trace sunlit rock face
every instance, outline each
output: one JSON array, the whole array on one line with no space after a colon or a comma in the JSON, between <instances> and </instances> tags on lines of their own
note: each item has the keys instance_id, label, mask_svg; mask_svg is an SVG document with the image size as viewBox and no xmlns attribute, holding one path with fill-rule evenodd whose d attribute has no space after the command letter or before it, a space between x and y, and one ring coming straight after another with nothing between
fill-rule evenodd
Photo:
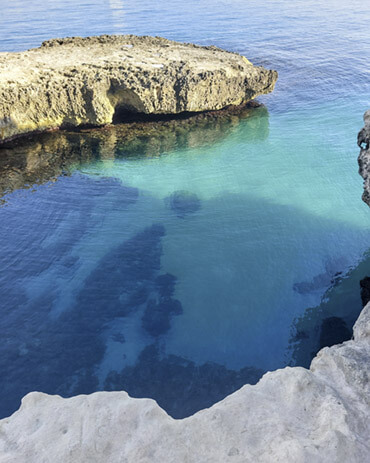
<instances>
[{"instance_id":1,"label":"sunlit rock face","mask_svg":"<svg viewBox=\"0 0 370 463\"><path fill-rule=\"evenodd\" d=\"M358 159L359 167L359 174L363 177L364 181L364 192L362 196L362 200L370 206L370 147L369 149L370 141L370 109L364 113L364 126L361 130L358 135L358 144L361 149L360 154Z\"/></svg>"},{"instance_id":2,"label":"sunlit rock face","mask_svg":"<svg viewBox=\"0 0 370 463\"><path fill-rule=\"evenodd\" d=\"M66 126L103 125L140 115L177 114L187 112L196 112L220 109L230 105L240 105L258 96L272 91L277 79L277 72L254 66L244 57L236 53L227 52L216 47L203 47L190 44L184 44L156 37L121 36L106 36L79 38L54 39L43 43L41 47L20 53L0 53L0 142L24 133Z\"/></svg>"},{"instance_id":3,"label":"sunlit rock face","mask_svg":"<svg viewBox=\"0 0 370 463\"><path fill-rule=\"evenodd\" d=\"M215 405L183 420L173 420L151 399L131 399L126 392L102 392L65 399L36 392L28 394L23 400L20 410L0 422L0 461L55 462L141 462L205 461L220 462L274 461L299 462L313 461L346 463L367 461L370 451L368 440L370 425L368 418L370 411L370 388L369 384L370 364L370 304L367 304L354 328L354 339L345 343L321 350L313 361L309 371L299 367L278 370L267 374L254 386L246 386Z\"/></svg>"}]
</instances>

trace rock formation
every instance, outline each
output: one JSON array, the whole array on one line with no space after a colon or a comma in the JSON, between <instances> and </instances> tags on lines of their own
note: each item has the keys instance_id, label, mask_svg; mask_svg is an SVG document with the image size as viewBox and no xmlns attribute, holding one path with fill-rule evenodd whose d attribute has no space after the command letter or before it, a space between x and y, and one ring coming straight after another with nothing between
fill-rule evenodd
<instances>
[{"instance_id":1,"label":"rock formation","mask_svg":"<svg viewBox=\"0 0 370 463\"><path fill-rule=\"evenodd\" d=\"M277 72L254 66L244 57L236 53L227 52L214 46L206 47L180 43L157 37L122 36L76 37L46 41L38 48L19 53L0 53L0 142L22 134L62 127L90 125L99 126L126 119L134 114L146 115L173 114L217 110L232 105L240 105L258 96L272 91L277 79Z\"/></svg>"},{"instance_id":2,"label":"rock formation","mask_svg":"<svg viewBox=\"0 0 370 463\"><path fill-rule=\"evenodd\" d=\"M358 135L358 145L361 149L360 154L358 158L359 168L359 174L363 177L364 181L364 190L362 198L370 207L370 151L369 147L370 143L370 109L364 113L364 126Z\"/></svg>"},{"instance_id":3,"label":"rock formation","mask_svg":"<svg viewBox=\"0 0 370 463\"><path fill-rule=\"evenodd\" d=\"M370 303L363 310L354 327L354 339L332 347L322 349L313 361L309 370L299 367L283 369L268 373L254 386L248 385L211 407L183 420L173 420L151 399L132 399L124 392L99 392L86 396L78 396L68 399L35 392L29 394L23 399L21 408L10 417L0 421L0 463L21 462L70 463L87 462L133 462L137 463L194 462L312 462L361 463L369 459L370 411Z\"/></svg>"}]
</instances>

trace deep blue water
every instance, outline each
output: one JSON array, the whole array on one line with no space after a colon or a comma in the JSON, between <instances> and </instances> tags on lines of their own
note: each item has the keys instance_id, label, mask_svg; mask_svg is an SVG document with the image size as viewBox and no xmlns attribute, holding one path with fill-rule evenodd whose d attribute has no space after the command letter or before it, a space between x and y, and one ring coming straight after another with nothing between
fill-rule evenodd
<instances>
[{"instance_id":1,"label":"deep blue water","mask_svg":"<svg viewBox=\"0 0 370 463\"><path fill-rule=\"evenodd\" d=\"M182 417L214 403L247 382L255 383L265 371L289 365L308 366L313 355L323 346L348 338L361 308L359 280L369 274L370 213L361 199L362 182L357 172L356 133L362 125L362 114L370 106L370 40L369 33L370 5L362 1L203 1L141 2L114 0L53 1L47 2L1 1L0 51L17 51L36 46L50 37L123 33L159 35L182 41L215 45L245 54L253 63L279 70L279 80L273 94L258 99L266 106L234 115L164 124L128 133L117 130L79 134L51 134L8 150L0 149L0 331L3 337L0 346L0 417L17 410L22 396L33 389L66 396L103 389L125 389L135 397L153 397L173 416Z\"/></svg>"}]
</instances>

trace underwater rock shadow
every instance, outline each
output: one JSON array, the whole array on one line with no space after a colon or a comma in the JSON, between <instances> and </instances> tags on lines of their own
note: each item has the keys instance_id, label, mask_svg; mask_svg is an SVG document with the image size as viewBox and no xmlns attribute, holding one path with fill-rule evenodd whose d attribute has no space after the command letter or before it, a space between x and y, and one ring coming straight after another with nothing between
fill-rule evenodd
<instances>
[{"instance_id":1,"label":"underwater rock shadow","mask_svg":"<svg viewBox=\"0 0 370 463\"><path fill-rule=\"evenodd\" d=\"M246 384L256 384L266 371L248 366L239 370L230 370L223 365L211 362L198 365L187 359L173 355L162 355L158 344L153 344L144 348L134 366L128 366L119 372L111 371L105 382L104 390L124 390L136 398L153 398L171 416L176 419L181 419L191 415L200 410L211 406Z\"/></svg>"},{"instance_id":2,"label":"underwater rock shadow","mask_svg":"<svg viewBox=\"0 0 370 463\"><path fill-rule=\"evenodd\" d=\"M183 120L172 120L160 122L130 123L78 132L66 132L44 133L17 140L10 144L0 147L0 198L5 194L18 189L29 188L72 173L86 163L100 161L134 157L136 158L158 156L180 148L191 148L213 144L226 138L234 131L243 128L244 139L252 141L265 140L269 134L268 111L266 107L254 102L242 107L233 107L220 111L201 113Z\"/></svg>"},{"instance_id":3,"label":"underwater rock shadow","mask_svg":"<svg viewBox=\"0 0 370 463\"><path fill-rule=\"evenodd\" d=\"M183 218L198 211L201 207L201 202L199 198L196 194L189 191L183 190L177 190L168 197L167 196L164 200L166 207L173 211L179 218Z\"/></svg>"},{"instance_id":4,"label":"underwater rock shadow","mask_svg":"<svg viewBox=\"0 0 370 463\"><path fill-rule=\"evenodd\" d=\"M317 275L310 281L305 281L293 284L293 290L301 294L307 294L316 291L327 289L331 286L338 284L340 281L349 264L348 259L344 258L328 258L324 261L324 265L326 272Z\"/></svg>"},{"instance_id":5,"label":"underwater rock shadow","mask_svg":"<svg viewBox=\"0 0 370 463\"><path fill-rule=\"evenodd\" d=\"M312 360L321 348L341 343L352 338L352 328L358 317L364 305L363 283L367 279L363 277L370 271L370 255L367 251L357 266L346 271L337 279L333 281L331 285L324 293L318 306L314 307L308 307L302 315L295 320L291 327L292 333L291 339L292 357L292 366L299 365L308 368Z\"/></svg>"},{"instance_id":6,"label":"underwater rock shadow","mask_svg":"<svg viewBox=\"0 0 370 463\"><path fill-rule=\"evenodd\" d=\"M66 312L57 320L49 320L48 315L53 301L49 298L32 300L18 312L14 312L13 326L2 324L1 328L7 339L0 349L0 366L3 373L1 383L4 392L1 407L3 416L17 409L22 396L32 389L65 396L94 392L100 388L95 370L104 357L106 348L105 341L101 334L105 326L118 318L125 317L140 307L143 312L143 327L149 336L149 343L162 342L161 337L171 326L171 317L180 315L180 307L173 297L177 276L161 273L161 241L165 232L163 225L157 224L140 232L131 239L127 239L110 251L101 259L82 285L74 309ZM223 365L213 364L195 365L192 360L174 356L163 356L156 346L156 351L144 350L137 363L129 370L118 365L108 377L106 384L110 389L127 387L131 395L143 394L147 397L153 397L150 391L150 373L156 378L156 400L175 416L190 414L233 392L247 382L257 381L263 372L256 366L246 366L246 371L227 370ZM272 229L278 229L276 220L283 220L288 228L293 228L295 221L301 223L304 232L307 220L313 220L311 215L290 207L278 205L263 199L249 198L242 195L226 194L226 202L237 202L243 204L243 214L256 208L262 211ZM357 228L327 219L325 224L341 233L355 232ZM172 388L161 395L160 381L164 381L171 371L179 371L179 379L171 379ZM216 207L218 199L203 200L201 210ZM323 234L322 221L318 221L315 226L311 225L309 233ZM218 385L214 396L207 395L205 391L211 388L212 381L216 381ZM147 354L157 368L147 370ZM185 371L190 372L188 386L184 386ZM157 307L165 301L164 315ZM3 290L12 283L9 279ZM196 395L196 390L203 391L200 395ZM358 310L352 306L353 313ZM334 313L330 316L340 316Z\"/></svg>"},{"instance_id":7,"label":"underwater rock shadow","mask_svg":"<svg viewBox=\"0 0 370 463\"><path fill-rule=\"evenodd\" d=\"M156 343L146 347L139 356L135 365L112 371L108 376L105 383L105 388L111 390L126 390L132 397L153 397L172 417L179 418L188 416L201 409L209 406L233 392L246 383L255 384L265 372L257 366L247 366L239 370L229 370L225 366L215 363L205 363L197 366L191 359L163 353L163 343ZM310 348L317 351L324 345L328 345L332 342L342 342L348 334L348 330L339 317L326 317L323 321L319 346L308 336L311 343ZM270 217L273 209L277 217L286 219L288 229L290 222L295 222L296 218L292 217L292 212L300 217L304 216L316 220L315 216L296 210L292 211L292 207L282 206L261 199L245 198L245 203L249 202L265 211L266 216ZM330 226L343 233L347 225L326 219ZM241 195L226 194L228 201L239 200ZM321 220L317 221L318 235L326 233L326 229L321 229ZM204 201L203 205L206 209L215 199ZM356 317L360 311L352 306L350 308ZM306 221L298 220L302 224L302 230L306 229ZM329 261L327 266L330 270L336 266ZM307 338L302 331L302 339ZM215 382L217 387L211 387ZM249 209L246 205L246 214Z\"/></svg>"},{"instance_id":8,"label":"underwater rock shadow","mask_svg":"<svg viewBox=\"0 0 370 463\"><path fill-rule=\"evenodd\" d=\"M62 390L66 377L75 375L80 362L86 361L86 369L90 368L88 358L96 358L93 353L98 350L102 356L105 351L98 346L95 350L94 345L83 332L78 332L76 320L72 316L65 324L62 320L52 321L49 317L58 294L49 287L39 286L40 290L31 297L26 290L29 281L36 280L50 270L61 272L64 278L75 273L80 264L78 256L71 254L73 248L85 233L94 227L96 220L95 214L91 213L95 203L100 197L104 201L105 195L114 192L117 201L109 202L112 208L124 211L135 202L138 194L137 189L124 187L119 180L108 178L92 178L80 175L64 178L51 187L44 185L34 194L18 192L13 192L9 207L0 207L0 252L0 329L3 341L0 350L0 368L2 372L0 383L6 397L0 406L0 413L3 417L13 412L19 405L20 398L31 390L43 390L55 394L60 386ZM69 224L62 236L58 229L61 223ZM86 195L83 202L76 190L83 189ZM81 351L81 361L71 350ZM49 236L55 236L55 240L48 243ZM19 254L23 255L21 259L13 259ZM11 210L14 205L16 213ZM106 207L104 213L110 212ZM87 324L87 332L91 331ZM95 384L92 378L91 385Z\"/></svg>"}]
</instances>

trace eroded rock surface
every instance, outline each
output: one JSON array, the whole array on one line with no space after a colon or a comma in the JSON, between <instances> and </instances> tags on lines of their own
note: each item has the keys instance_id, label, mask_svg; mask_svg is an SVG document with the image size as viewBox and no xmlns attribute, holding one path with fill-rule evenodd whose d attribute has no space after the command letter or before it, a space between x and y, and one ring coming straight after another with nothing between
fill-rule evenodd
<instances>
[{"instance_id":1,"label":"eroded rock surface","mask_svg":"<svg viewBox=\"0 0 370 463\"><path fill-rule=\"evenodd\" d=\"M130 114L173 114L220 109L230 105L240 105L258 96L272 91L277 79L277 72L254 66L244 57L236 53L227 52L216 47L204 47L176 42L156 37L126 35L55 39L45 42L38 48L19 53L0 53L0 142L24 133L67 126L103 125L124 119Z\"/></svg>"},{"instance_id":2,"label":"eroded rock surface","mask_svg":"<svg viewBox=\"0 0 370 463\"><path fill-rule=\"evenodd\" d=\"M370 206L370 109L364 113L364 126L361 130L358 135L358 144L361 149L360 154L358 158L359 168L359 174L363 177L364 181L364 192L362 196L363 201Z\"/></svg>"},{"instance_id":3,"label":"eroded rock surface","mask_svg":"<svg viewBox=\"0 0 370 463\"><path fill-rule=\"evenodd\" d=\"M248 385L211 407L183 420L173 420L151 399L132 399L124 392L102 392L65 399L36 392L30 393L23 399L21 408L9 418L0 421L0 462L102 462L208 462L312 462L361 463L369 460L370 410L370 303L363 310L354 328L354 339L339 345L322 349L313 361L309 370L298 367L279 370L266 374L255 387Z\"/></svg>"}]
</instances>

